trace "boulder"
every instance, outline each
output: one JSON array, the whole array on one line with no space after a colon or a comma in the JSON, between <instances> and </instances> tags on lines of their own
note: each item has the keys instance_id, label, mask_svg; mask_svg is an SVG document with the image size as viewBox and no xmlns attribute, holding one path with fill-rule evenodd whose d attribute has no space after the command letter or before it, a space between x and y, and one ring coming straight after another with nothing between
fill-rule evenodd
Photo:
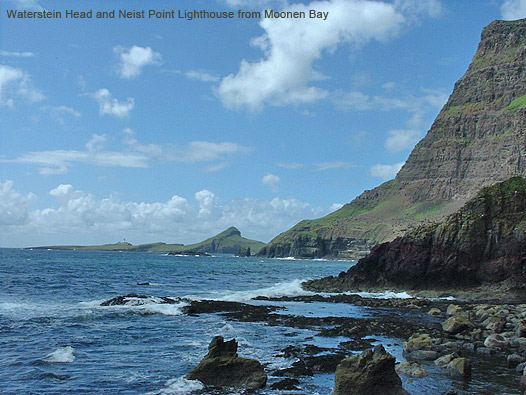
<instances>
[{"instance_id":1,"label":"boulder","mask_svg":"<svg viewBox=\"0 0 526 395\"><path fill-rule=\"evenodd\" d=\"M370 349L345 359L338 365L335 375L335 383L333 395L356 395L371 394L394 395L410 395L402 386L400 378L395 371L395 357L385 351L383 345L378 345L374 349Z\"/></svg>"},{"instance_id":2,"label":"boulder","mask_svg":"<svg viewBox=\"0 0 526 395\"><path fill-rule=\"evenodd\" d=\"M190 380L198 380L205 384L220 387L242 387L254 389L266 387L267 376L260 362L254 359L241 358L237 354L237 343L235 339L225 342L222 336L216 336L211 342L208 348L209 352L201 361L198 365L187 374L186 378Z\"/></svg>"},{"instance_id":3,"label":"boulder","mask_svg":"<svg viewBox=\"0 0 526 395\"><path fill-rule=\"evenodd\" d=\"M444 321L442 325L442 329L446 332L450 334L457 334L469 328L473 328L475 326L469 319L464 316L460 315L454 315L449 318L445 321Z\"/></svg>"},{"instance_id":4,"label":"boulder","mask_svg":"<svg viewBox=\"0 0 526 395\"><path fill-rule=\"evenodd\" d=\"M454 304L450 304L447 308L446 313L448 316L452 316L457 315L463 312L462 308L459 306Z\"/></svg>"},{"instance_id":5,"label":"boulder","mask_svg":"<svg viewBox=\"0 0 526 395\"><path fill-rule=\"evenodd\" d=\"M436 366L444 368L453 360L457 358L458 358L458 354L454 353L452 353L443 356L435 360L434 363Z\"/></svg>"},{"instance_id":6,"label":"boulder","mask_svg":"<svg viewBox=\"0 0 526 395\"><path fill-rule=\"evenodd\" d=\"M526 320L520 320L517 324L516 329L516 333L517 337L526 337Z\"/></svg>"},{"instance_id":7,"label":"boulder","mask_svg":"<svg viewBox=\"0 0 526 395\"><path fill-rule=\"evenodd\" d=\"M438 308L431 308L428 312L429 315L437 315L441 314L441 310Z\"/></svg>"},{"instance_id":8,"label":"boulder","mask_svg":"<svg viewBox=\"0 0 526 395\"><path fill-rule=\"evenodd\" d=\"M484 342L484 346L491 349L495 348L504 349L509 347L510 346L510 342L500 334L491 334L486 338Z\"/></svg>"},{"instance_id":9,"label":"boulder","mask_svg":"<svg viewBox=\"0 0 526 395\"><path fill-rule=\"evenodd\" d=\"M420 378L425 377L429 374L425 369L421 367L421 365L415 362L405 361L407 362L402 362L396 365L395 370L398 374L414 378Z\"/></svg>"},{"instance_id":10,"label":"boulder","mask_svg":"<svg viewBox=\"0 0 526 395\"><path fill-rule=\"evenodd\" d=\"M421 350L423 349L428 350L431 348L432 340L429 334L423 333L415 333L409 338L407 342L404 342L403 346L405 352L412 352L417 350Z\"/></svg>"},{"instance_id":11,"label":"boulder","mask_svg":"<svg viewBox=\"0 0 526 395\"><path fill-rule=\"evenodd\" d=\"M466 378L471 376L471 363L469 359L460 357L461 358L456 358L451 361L447 366L447 370L450 375L460 377L464 377Z\"/></svg>"}]
</instances>

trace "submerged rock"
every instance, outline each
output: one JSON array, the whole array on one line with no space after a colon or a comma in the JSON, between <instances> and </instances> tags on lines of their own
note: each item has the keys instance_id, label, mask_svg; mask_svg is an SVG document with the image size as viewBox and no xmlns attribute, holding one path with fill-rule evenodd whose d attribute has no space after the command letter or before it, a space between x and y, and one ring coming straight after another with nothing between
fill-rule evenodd
<instances>
[{"instance_id":1,"label":"submerged rock","mask_svg":"<svg viewBox=\"0 0 526 395\"><path fill-rule=\"evenodd\" d=\"M242 387L254 389L266 387L267 376L261 363L254 359L241 358L237 354L237 343L235 339L225 342L222 336L216 336L211 342L208 348L209 352L201 361L198 365L187 374L186 378L190 380L198 380L207 385L222 387Z\"/></svg>"},{"instance_id":2,"label":"submerged rock","mask_svg":"<svg viewBox=\"0 0 526 395\"><path fill-rule=\"evenodd\" d=\"M354 355L345 359L338 365L335 375L335 383L333 395L355 395L372 394L395 395L410 395L402 386L400 378L395 371L395 357L385 351L383 345L378 345L374 349L369 349L360 354Z\"/></svg>"}]
</instances>

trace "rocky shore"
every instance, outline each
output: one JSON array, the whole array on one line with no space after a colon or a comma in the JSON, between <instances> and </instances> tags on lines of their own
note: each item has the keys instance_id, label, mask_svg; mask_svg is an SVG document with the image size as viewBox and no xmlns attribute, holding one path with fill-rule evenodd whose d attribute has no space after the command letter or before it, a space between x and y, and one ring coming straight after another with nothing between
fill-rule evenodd
<instances>
[{"instance_id":1,"label":"rocky shore","mask_svg":"<svg viewBox=\"0 0 526 395\"><path fill-rule=\"evenodd\" d=\"M311 345L285 344L275 356L296 359L289 367L270 369L261 360L270 388L292 390L301 388L302 382L307 377L323 373L335 373L342 362L357 353L373 349L378 343L378 338L399 339L397 347L402 348L406 361L397 361L395 367L398 375L415 380L423 379L438 372L442 375L450 376L452 380L469 380L472 375L487 375L489 379L496 379L498 370L500 379L514 382L513 386L519 391L521 377L526 366L526 304L512 303L507 304L474 302L416 298L398 299L386 299L366 298L350 294L322 295L316 294L303 296L274 298L260 297L250 303L214 300L188 300L166 297L155 298L162 303L187 303L182 312L190 316L206 314L218 314L229 320L245 322L259 322L274 326L314 330L318 338L343 338L335 348ZM320 302L363 307L375 312L374 316L358 317L339 316L315 317L287 314L280 305L291 302L308 303ZM222 350L216 356L213 351L201 363L209 366L211 358L220 356L227 359L219 364L225 366L244 365L246 361L240 359L233 362L229 360L237 357L237 347L214 347ZM133 294L110 299L100 306L112 306L146 300L153 297ZM262 375L255 362L246 362L259 379L253 382L249 380L243 383L263 383ZM450 394L455 394L452 386ZM222 386L226 384L211 384Z\"/></svg>"}]
</instances>

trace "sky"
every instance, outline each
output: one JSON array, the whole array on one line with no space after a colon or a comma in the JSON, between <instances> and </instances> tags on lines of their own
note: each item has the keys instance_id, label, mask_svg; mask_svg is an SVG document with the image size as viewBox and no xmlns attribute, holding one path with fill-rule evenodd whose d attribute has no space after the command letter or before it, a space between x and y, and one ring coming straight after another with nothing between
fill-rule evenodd
<instances>
[{"instance_id":1,"label":"sky","mask_svg":"<svg viewBox=\"0 0 526 395\"><path fill-rule=\"evenodd\" d=\"M64 244L102 244L125 240L137 244L160 241L187 244L204 239L234 225L247 237L267 242L301 220L322 217L364 192L394 177L449 97L456 81L464 74L477 48L482 28L494 20L526 18L526 0L322 0L318 1L268 0L120 1L0 0L0 248ZM114 11L175 11L176 18L95 18L96 11ZM7 11L60 11L63 18L31 19L7 18ZM192 11L235 12L232 19L177 18L178 12ZM264 9L279 11L306 11L306 19L264 18ZM66 18L66 10L94 12L92 19ZM261 12L261 18L237 18L238 11ZM310 9L329 13L326 18L308 18Z\"/></svg>"}]
</instances>

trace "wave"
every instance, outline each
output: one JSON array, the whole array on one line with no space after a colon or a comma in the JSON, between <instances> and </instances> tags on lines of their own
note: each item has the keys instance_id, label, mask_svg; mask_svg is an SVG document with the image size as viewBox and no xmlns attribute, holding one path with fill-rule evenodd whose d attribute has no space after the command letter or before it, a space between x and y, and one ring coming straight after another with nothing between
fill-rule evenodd
<instances>
[{"instance_id":1,"label":"wave","mask_svg":"<svg viewBox=\"0 0 526 395\"><path fill-rule=\"evenodd\" d=\"M241 302L247 301L259 296L268 297L294 296L309 295L313 294L312 292L304 290L301 286L302 282L308 281L305 279L296 279L289 282L283 282L277 283L272 286L264 288L240 291L232 291L228 293L224 293L211 299L217 300Z\"/></svg>"},{"instance_id":2,"label":"wave","mask_svg":"<svg viewBox=\"0 0 526 395\"><path fill-rule=\"evenodd\" d=\"M345 292L345 294L352 295L356 295L360 296L364 298L387 299L405 299L414 298L409 293L405 292L383 291L385 292Z\"/></svg>"},{"instance_id":3,"label":"wave","mask_svg":"<svg viewBox=\"0 0 526 395\"><path fill-rule=\"evenodd\" d=\"M104 303L109 301L107 300L97 300L86 302L81 302L80 304L86 307L94 309L110 309L114 311L120 311L137 313L142 314L182 315L184 307L190 304L187 302L178 300L178 298L168 298L150 297L125 296L117 298L120 299L119 304L102 305ZM168 299L171 302L167 302Z\"/></svg>"},{"instance_id":4,"label":"wave","mask_svg":"<svg viewBox=\"0 0 526 395\"><path fill-rule=\"evenodd\" d=\"M74 351L74 347L68 346L67 347L59 348L53 352L45 356L42 360L49 363L72 363L75 359Z\"/></svg>"},{"instance_id":5,"label":"wave","mask_svg":"<svg viewBox=\"0 0 526 395\"><path fill-rule=\"evenodd\" d=\"M145 395L155 395L176 394L181 395L190 394L195 391L199 391L203 389L204 385L200 382L196 380L189 380L183 377L178 377L180 378L173 379L166 382L165 387L160 390L153 392L149 392Z\"/></svg>"}]
</instances>

